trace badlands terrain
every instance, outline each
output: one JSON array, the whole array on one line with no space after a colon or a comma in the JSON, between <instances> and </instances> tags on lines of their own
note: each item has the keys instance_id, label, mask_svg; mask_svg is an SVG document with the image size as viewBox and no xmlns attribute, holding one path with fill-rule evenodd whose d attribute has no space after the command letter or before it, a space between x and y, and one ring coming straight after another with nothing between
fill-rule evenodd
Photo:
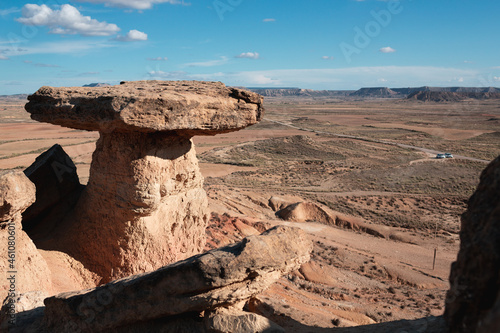
<instances>
[{"instance_id":1,"label":"badlands terrain","mask_svg":"<svg viewBox=\"0 0 500 333\"><path fill-rule=\"evenodd\" d=\"M308 232L314 243L312 260L283 278L246 306L251 311L263 314L290 332L321 332L333 327L359 327L338 329L348 332L389 331L439 331L451 264L456 258L459 246L460 215L466 210L466 202L477 186L481 170L500 153L500 104L494 100L466 100L439 103L400 99L345 100L333 98L277 97L265 99L266 114L261 122L244 130L210 137L195 137L196 150L212 214L208 234L207 250L229 244L278 224L297 226ZM75 130L32 121L24 108L25 96L2 98L0 102L0 169L24 169L33 163L36 157L56 143L60 144L76 164L81 183L87 184L91 159L98 133ZM451 153L455 158L435 159L436 153ZM58 292L66 291L62 283Z\"/></svg>"}]
</instances>

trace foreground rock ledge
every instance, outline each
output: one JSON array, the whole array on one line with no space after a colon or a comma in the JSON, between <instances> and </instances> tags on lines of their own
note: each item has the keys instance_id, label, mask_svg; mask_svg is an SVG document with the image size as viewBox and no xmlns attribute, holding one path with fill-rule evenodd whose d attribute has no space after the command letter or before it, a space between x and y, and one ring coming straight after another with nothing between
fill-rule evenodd
<instances>
[{"instance_id":1,"label":"foreground rock ledge","mask_svg":"<svg viewBox=\"0 0 500 333\"><path fill-rule=\"evenodd\" d=\"M103 282L155 269L201 252L205 242L205 230L208 219L208 204L191 137L195 135L212 135L238 130L258 122L263 112L261 95L230 87L218 82L176 81L140 81L125 82L118 86L91 88L63 88L43 87L30 97L25 107L33 119L76 129L100 131L100 136L92 160L89 182L73 213L40 247L67 252L103 278Z\"/></svg>"},{"instance_id":2,"label":"foreground rock ledge","mask_svg":"<svg viewBox=\"0 0 500 333\"><path fill-rule=\"evenodd\" d=\"M189 313L196 313L236 304L260 293L283 275L299 268L301 264L309 261L312 243L303 231L297 228L278 226L260 235L247 237L242 242L192 257L186 260L169 265L151 273L147 273L118 280L89 291L65 293L45 299L44 326L51 332L69 332L74 331L95 332L106 331L141 323L147 325L148 321ZM136 332L141 331L139 325Z\"/></svg>"},{"instance_id":3,"label":"foreground rock ledge","mask_svg":"<svg viewBox=\"0 0 500 333\"><path fill-rule=\"evenodd\" d=\"M450 276L450 289L447 294L445 317L449 326L449 332L500 332L500 155L482 172L479 184L475 192L469 200L467 210L462 216L460 236L461 243L457 259L452 265Z\"/></svg>"}]
</instances>

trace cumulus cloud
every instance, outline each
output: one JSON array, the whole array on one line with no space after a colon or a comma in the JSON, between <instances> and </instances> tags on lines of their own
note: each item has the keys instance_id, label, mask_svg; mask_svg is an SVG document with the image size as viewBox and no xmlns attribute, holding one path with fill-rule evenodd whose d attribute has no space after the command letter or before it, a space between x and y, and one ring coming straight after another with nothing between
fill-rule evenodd
<instances>
[{"instance_id":1,"label":"cumulus cloud","mask_svg":"<svg viewBox=\"0 0 500 333\"><path fill-rule=\"evenodd\" d=\"M156 57L154 58L147 58L147 60L152 61L166 61L169 59L166 57Z\"/></svg>"},{"instance_id":2,"label":"cumulus cloud","mask_svg":"<svg viewBox=\"0 0 500 333\"><path fill-rule=\"evenodd\" d=\"M391 47L382 47L379 51L383 53L393 53L397 51Z\"/></svg>"},{"instance_id":3,"label":"cumulus cloud","mask_svg":"<svg viewBox=\"0 0 500 333\"><path fill-rule=\"evenodd\" d=\"M8 60L9 58L8 57L1 54L0 55L0 60Z\"/></svg>"},{"instance_id":4,"label":"cumulus cloud","mask_svg":"<svg viewBox=\"0 0 500 333\"><path fill-rule=\"evenodd\" d=\"M322 56L322 59L325 60L334 60L334 57L332 56Z\"/></svg>"},{"instance_id":5,"label":"cumulus cloud","mask_svg":"<svg viewBox=\"0 0 500 333\"><path fill-rule=\"evenodd\" d=\"M115 39L115 40L125 42L141 41L145 41L148 39L148 35L146 33L136 30L131 30L124 36L118 35Z\"/></svg>"},{"instance_id":6,"label":"cumulus cloud","mask_svg":"<svg viewBox=\"0 0 500 333\"><path fill-rule=\"evenodd\" d=\"M256 52L245 52L235 56L235 58L243 58L254 59L258 59L260 55Z\"/></svg>"},{"instance_id":7,"label":"cumulus cloud","mask_svg":"<svg viewBox=\"0 0 500 333\"><path fill-rule=\"evenodd\" d=\"M46 5L26 4L22 9L22 17L16 20L24 25L45 26L49 27L51 33L60 34L79 34L83 36L107 36L115 34L120 30L117 25L99 21L88 16L84 16L74 7L68 4L61 5L59 9L54 10Z\"/></svg>"},{"instance_id":8,"label":"cumulus cloud","mask_svg":"<svg viewBox=\"0 0 500 333\"><path fill-rule=\"evenodd\" d=\"M128 8L140 10L151 9L154 4L168 3L173 4L184 4L184 1L172 0L76 0L82 2L86 2L100 4L105 4L106 6L113 7Z\"/></svg>"}]
</instances>

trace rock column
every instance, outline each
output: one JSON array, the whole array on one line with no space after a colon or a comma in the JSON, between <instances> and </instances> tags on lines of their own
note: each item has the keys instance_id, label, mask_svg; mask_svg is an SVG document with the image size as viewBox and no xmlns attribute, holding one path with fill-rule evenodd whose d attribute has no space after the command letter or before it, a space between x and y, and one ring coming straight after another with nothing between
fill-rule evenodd
<instances>
[{"instance_id":1,"label":"rock column","mask_svg":"<svg viewBox=\"0 0 500 333\"><path fill-rule=\"evenodd\" d=\"M126 82L118 86L93 88L59 88L43 87L29 98L30 102L26 106L33 119L84 130L99 130L100 136L92 160L89 183L73 213L58 229L48 246L69 253L103 278L102 282L155 269L201 252L205 242L205 230L209 216L207 200L191 137L195 135L212 135L241 129L259 121L262 113L262 99L259 95L213 82L178 81L174 82L154 81Z\"/></svg>"}]
</instances>

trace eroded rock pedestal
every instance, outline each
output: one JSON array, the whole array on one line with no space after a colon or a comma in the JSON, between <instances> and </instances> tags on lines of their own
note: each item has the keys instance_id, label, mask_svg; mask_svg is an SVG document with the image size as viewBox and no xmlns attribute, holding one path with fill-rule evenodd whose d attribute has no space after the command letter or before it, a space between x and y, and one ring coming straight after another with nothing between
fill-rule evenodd
<instances>
[{"instance_id":1,"label":"eroded rock pedestal","mask_svg":"<svg viewBox=\"0 0 500 333\"><path fill-rule=\"evenodd\" d=\"M262 96L214 82L178 81L139 81L122 83L118 86L91 88L61 88L43 87L30 97L26 109L33 119L77 129L99 131L100 135L91 165L89 183L72 215L58 229L52 240L46 241L46 247L67 252L102 277L104 282L129 275L152 270L201 252L205 242L205 230L208 219L207 200L191 137L195 135L212 135L238 130L258 122L262 113Z\"/></svg>"}]
</instances>

